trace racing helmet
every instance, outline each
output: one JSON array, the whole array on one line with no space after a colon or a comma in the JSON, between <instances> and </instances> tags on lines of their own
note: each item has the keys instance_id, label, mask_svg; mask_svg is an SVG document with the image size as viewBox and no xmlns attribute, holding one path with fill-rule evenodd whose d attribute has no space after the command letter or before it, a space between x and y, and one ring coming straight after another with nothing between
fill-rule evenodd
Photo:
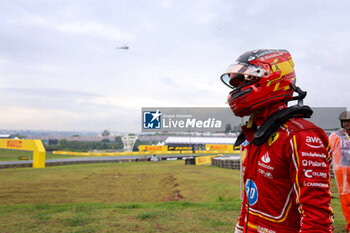
<instances>
[{"instance_id":1,"label":"racing helmet","mask_svg":"<svg viewBox=\"0 0 350 233\"><path fill-rule=\"evenodd\" d=\"M346 111L342 112L339 116L339 119L341 123L341 127L343 128L343 121L347 120L348 122L350 119L350 111Z\"/></svg>"},{"instance_id":2,"label":"racing helmet","mask_svg":"<svg viewBox=\"0 0 350 233\"><path fill-rule=\"evenodd\" d=\"M229 66L221 76L221 80L229 87L234 90L230 92L227 100L230 107L235 115L240 117L247 116L256 111L267 107L271 105L275 105L279 103L284 104L293 99L293 85L295 88L295 79L294 64L290 53L286 50L264 49L249 51L239 56L235 63Z\"/></svg>"}]
</instances>

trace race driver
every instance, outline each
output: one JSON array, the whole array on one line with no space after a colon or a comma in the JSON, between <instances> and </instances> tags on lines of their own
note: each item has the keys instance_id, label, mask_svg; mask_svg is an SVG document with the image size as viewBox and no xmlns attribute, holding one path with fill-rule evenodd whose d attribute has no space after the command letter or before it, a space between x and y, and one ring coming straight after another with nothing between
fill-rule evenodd
<instances>
[{"instance_id":1,"label":"race driver","mask_svg":"<svg viewBox=\"0 0 350 233\"><path fill-rule=\"evenodd\" d=\"M243 177L245 185L243 192L241 211L235 229L235 233L248 232L279 233L310 232L333 232L333 211L331 205L330 180L330 167L329 140L324 131L303 118L309 118L312 114L311 108L302 104L302 100L307 94L294 85L296 79L293 61L289 52L285 50L262 49L247 52L241 55L221 76L221 80L232 89L228 97L228 103L234 114L239 117L249 116L249 121L242 128L242 132L236 141L235 146L241 145L243 152ZM287 108L287 102L297 100L298 104Z\"/></svg>"},{"instance_id":2,"label":"race driver","mask_svg":"<svg viewBox=\"0 0 350 233\"><path fill-rule=\"evenodd\" d=\"M347 232L350 232L350 135L350 111L345 111L340 114L339 118L341 126L340 130L331 134L330 137L332 159L333 165L333 169L335 176L339 195L343 213L347 223L346 228Z\"/></svg>"}]
</instances>

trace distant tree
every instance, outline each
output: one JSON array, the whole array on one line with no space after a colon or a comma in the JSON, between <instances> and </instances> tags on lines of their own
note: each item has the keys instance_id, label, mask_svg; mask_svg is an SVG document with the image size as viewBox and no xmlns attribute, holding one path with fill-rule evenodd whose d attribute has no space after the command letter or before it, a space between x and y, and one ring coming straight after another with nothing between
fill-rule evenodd
<instances>
[{"instance_id":1,"label":"distant tree","mask_svg":"<svg viewBox=\"0 0 350 233\"><path fill-rule=\"evenodd\" d=\"M226 124L225 128L225 132L226 134L231 132L232 130L231 125L230 124Z\"/></svg>"},{"instance_id":2,"label":"distant tree","mask_svg":"<svg viewBox=\"0 0 350 233\"><path fill-rule=\"evenodd\" d=\"M60 148L64 149L69 148L69 144L67 140L65 139L63 139L59 141L59 144Z\"/></svg>"},{"instance_id":3,"label":"distant tree","mask_svg":"<svg viewBox=\"0 0 350 233\"><path fill-rule=\"evenodd\" d=\"M123 145L122 141L120 137L116 137L116 141L111 141L107 138L103 139L100 141L69 141L64 139L59 141L58 140L58 144L52 145L45 145L46 150L50 151L54 150L75 151L84 151L99 150L118 149L122 149Z\"/></svg>"},{"instance_id":4,"label":"distant tree","mask_svg":"<svg viewBox=\"0 0 350 233\"><path fill-rule=\"evenodd\" d=\"M141 141L137 139L133 147L133 151L138 151L139 146L141 145Z\"/></svg>"},{"instance_id":5,"label":"distant tree","mask_svg":"<svg viewBox=\"0 0 350 233\"><path fill-rule=\"evenodd\" d=\"M123 143L122 140L121 136L117 136L114 138L116 143Z\"/></svg>"},{"instance_id":6,"label":"distant tree","mask_svg":"<svg viewBox=\"0 0 350 233\"><path fill-rule=\"evenodd\" d=\"M232 132L239 133L241 130L241 126L243 125L240 124L235 126L234 126L232 130Z\"/></svg>"},{"instance_id":7,"label":"distant tree","mask_svg":"<svg viewBox=\"0 0 350 233\"><path fill-rule=\"evenodd\" d=\"M109 131L105 129L105 130L102 131L101 135L104 136L109 136L110 134L110 132Z\"/></svg>"},{"instance_id":8,"label":"distant tree","mask_svg":"<svg viewBox=\"0 0 350 233\"><path fill-rule=\"evenodd\" d=\"M122 149L124 145L123 144L122 140L120 136L116 136L118 137L115 137L115 149Z\"/></svg>"}]
</instances>

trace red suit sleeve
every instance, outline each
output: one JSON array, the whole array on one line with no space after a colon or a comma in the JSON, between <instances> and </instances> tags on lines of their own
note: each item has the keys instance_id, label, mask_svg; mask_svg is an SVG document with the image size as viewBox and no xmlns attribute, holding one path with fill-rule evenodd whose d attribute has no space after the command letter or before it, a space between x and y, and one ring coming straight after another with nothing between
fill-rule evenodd
<instances>
[{"instance_id":1,"label":"red suit sleeve","mask_svg":"<svg viewBox=\"0 0 350 233\"><path fill-rule=\"evenodd\" d=\"M331 205L330 178L330 166L331 158L329 152L329 143L327 135L322 130L309 130L300 131L292 136L289 141L290 145L291 164L289 172L294 191L294 200L297 204L301 220L300 225L301 227L300 232L307 233L316 232L318 233L327 232L333 232L333 211Z\"/></svg>"}]
</instances>

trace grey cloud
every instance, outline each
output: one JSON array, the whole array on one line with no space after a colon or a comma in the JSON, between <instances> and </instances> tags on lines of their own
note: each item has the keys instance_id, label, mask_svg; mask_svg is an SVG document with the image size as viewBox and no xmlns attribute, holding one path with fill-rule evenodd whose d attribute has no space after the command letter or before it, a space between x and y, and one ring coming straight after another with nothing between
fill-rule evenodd
<instances>
[{"instance_id":1,"label":"grey cloud","mask_svg":"<svg viewBox=\"0 0 350 233\"><path fill-rule=\"evenodd\" d=\"M92 100L95 98L104 97L98 94L80 91L67 90L55 89L45 89L9 88L1 88L0 90L2 98L1 102L2 106L6 106L31 107L41 109L69 109L74 111L81 110L88 110L94 108L102 108L107 106L96 105ZM7 96L11 96L11 98L6 98Z\"/></svg>"}]
</instances>

